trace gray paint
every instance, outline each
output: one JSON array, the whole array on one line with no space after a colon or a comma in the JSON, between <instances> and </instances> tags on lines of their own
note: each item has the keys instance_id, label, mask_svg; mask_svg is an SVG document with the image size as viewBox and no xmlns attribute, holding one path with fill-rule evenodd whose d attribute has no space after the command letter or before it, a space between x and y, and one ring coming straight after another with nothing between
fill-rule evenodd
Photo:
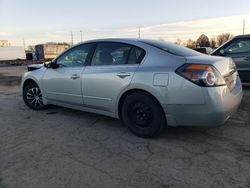
<instances>
[{"instance_id":1,"label":"gray paint","mask_svg":"<svg viewBox=\"0 0 250 188\"><path fill-rule=\"evenodd\" d=\"M89 41L86 43L102 41L121 42L135 45L142 48L146 51L146 55L140 65L123 65L91 66L72 68L61 68L53 69L44 67L38 70L26 73L23 79L23 83L28 79L32 79L38 83L44 97L44 103L53 104L114 117L119 119L118 110L119 100L124 93L133 89L138 89L143 90L153 95L160 103L165 113L168 125L172 126L185 125L189 126L216 125L224 123L234 112L238 107L242 98L242 92L241 83L238 76L236 77L235 84L231 92L227 86L211 87L201 87L183 78L175 73L176 69L185 63L204 64L212 65L219 71L222 76L228 75L233 64L231 59L201 55L193 57L182 57L173 55L144 43L137 39L104 39L100 40ZM80 75L79 79L71 79L73 74Z\"/></svg>"}]
</instances>

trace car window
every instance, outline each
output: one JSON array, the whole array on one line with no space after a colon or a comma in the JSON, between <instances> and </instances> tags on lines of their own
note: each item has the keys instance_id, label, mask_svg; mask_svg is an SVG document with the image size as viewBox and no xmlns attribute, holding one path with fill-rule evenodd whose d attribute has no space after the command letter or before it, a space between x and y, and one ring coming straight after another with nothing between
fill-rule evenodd
<instances>
[{"instance_id":1,"label":"car window","mask_svg":"<svg viewBox=\"0 0 250 188\"><path fill-rule=\"evenodd\" d=\"M108 42L106 43L102 43L98 44L92 61L92 66L105 65L117 65L132 64L136 64L143 54L144 51L138 48L132 46L128 44L118 43L112 42Z\"/></svg>"},{"instance_id":2,"label":"car window","mask_svg":"<svg viewBox=\"0 0 250 188\"><path fill-rule=\"evenodd\" d=\"M136 47L135 48L134 46L130 52L128 60L128 64L139 64L143 58L145 54L144 50L140 49Z\"/></svg>"},{"instance_id":3,"label":"car window","mask_svg":"<svg viewBox=\"0 0 250 188\"><path fill-rule=\"evenodd\" d=\"M231 44L225 49L225 53L229 54L240 53L245 53L250 52L250 40L246 40L246 39L244 40L240 40L236 41Z\"/></svg>"},{"instance_id":4,"label":"car window","mask_svg":"<svg viewBox=\"0 0 250 188\"><path fill-rule=\"evenodd\" d=\"M159 41L151 40L143 39L145 40L141 40L141 42L145 43L151 46L153 46L160 49L165 51L171 54L178 56L184 56L182 57L191 56L201 56L202 54L198 52L191 49L185 48L187 47L182 47L182 46L163 41Z\"/></svg>"},{"instance_id":5,"label":"car window","mask_svg":"<svg viewBox=\"0 0 250 188\"><path fill-rule=\"evenodd\" d=\"M93 66L102 65L119 65L126 64L130 49L131 49L131 46L125 44L117 43L101 43L99 44L98 44L93 58L92 63Z\"/></svg>"},{"instance_id":6,"label":"car window","mask_svg":"<svg viewBox=\"0 0 250 188\"><path fill-rule=\"evenodd\" d=\"M90 51L92 45L90 44L84 44L86 45L82 45L75 47L67 52L57 59L57 64L58 64L64 67L73 67L82 66L86 63L87 57Z\"/></svg>"}]
</instances>

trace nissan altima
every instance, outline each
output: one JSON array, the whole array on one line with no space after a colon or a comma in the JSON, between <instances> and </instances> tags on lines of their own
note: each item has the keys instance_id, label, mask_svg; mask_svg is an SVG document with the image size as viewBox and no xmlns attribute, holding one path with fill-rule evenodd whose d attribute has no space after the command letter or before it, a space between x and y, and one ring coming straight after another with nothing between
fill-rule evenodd
<instances>
[{"instance_id":1,"label":"nissan altima","mask_svg":"<svg viewBox=\"0 0 250 188\"><path fill-rule=\"evenodd\" d=\"M47 64L41 65L28 66L28 71L23 75L22 87L23 100L27 106L34 110L43 110L50 104L96 113L121 119L131 132L140 137L152 137L161 132L166 125L171 126L215 126L224 124L229 117L236 111L242 99L242 87L235 64L231 58L216 57L208 56L192 50L166 42L142 39L99 39L78 44L67 50Z\"/></svg>"}]
</instances>

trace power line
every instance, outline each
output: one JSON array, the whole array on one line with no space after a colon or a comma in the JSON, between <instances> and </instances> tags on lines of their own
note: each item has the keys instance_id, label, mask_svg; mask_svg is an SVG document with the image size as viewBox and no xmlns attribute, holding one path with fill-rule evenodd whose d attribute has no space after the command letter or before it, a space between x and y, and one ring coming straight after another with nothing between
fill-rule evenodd
<instances>
[{"instance_id":1,"label":"power line","mask_svg":"<svg viewBox=\"0 0 250 188\"><path fill-rule=\"evenodd\" d=\"M201 29L194 29L186 30L182 29L176 30L169 30L169 28L164 29L166 28L162 27L164 28L152 30L144 30L143 28L143 36L146 37L154 38L156 39L160 37L169 38L194 38L199 35L203 33ZM106 30L106 32L100 34L97 32L93 31L90 35L86 35L86 32L84 36L83 38L83 30L81 34L82 35L81 40L86 39L84 38L90 39L94 39L100 37L135 37L142 38L141 27L137 27L132 30L124 31L118 31L111 34L110 31L112 30ZM51 40L50 39L43 38L39 39L35 39L27 38L24 40L24 38L16 39L11 39L9 40L12 45L16 45L24 47L25 45L25 49L28 45L34 44L43 43L49 40ZM241 22L238 27L229 27L227 28L227 32L232 34L235 35L245 34L249 32L250 30L250 25L246 24L247 20L245 19L241 19L240 22ZM224 31L219 28L214 27L214 28L210 30L210 29L205 31L204 27L204 31L206 35L215 36L223 32ZM62 40L68 41L72 46L74 43L74 31L70 31L68 35L70 35L70 40L66 40L68 39L66 38ZM82 30L78 30L78 32L80 31ZM60 42L62 41L58 41L56 42ZM80 40L80 35L79 38Z\"/></svg>"}]
</instances>

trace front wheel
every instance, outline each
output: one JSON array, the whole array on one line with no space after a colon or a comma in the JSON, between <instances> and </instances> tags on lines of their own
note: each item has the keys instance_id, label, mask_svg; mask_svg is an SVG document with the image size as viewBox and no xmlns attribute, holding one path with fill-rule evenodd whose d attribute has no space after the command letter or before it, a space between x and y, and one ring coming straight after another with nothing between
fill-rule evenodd
<instances>
[{"instance_id":1,"label":"front wheel","mask_svg":"<svg viewBox=\"0 0 250 188\"><path fill-rule=\"evenodd\" d=\"M137 92L130 94L125 100L122 107L122 119L124 123L128 128L131 132L138 136L146 138L149 138L155 136L161 132L165 124L165 119L163 111L158 101L150 95L146 93L142 92Z\"/></svg>"},{"instance_id":2,"label":"front wheel","mask_svg":"<svg viewBox=\"0 0 250 188\"><path fill-rule=\"evenodd\" d=\"M33 83L29 83L24 87L23 94L23 99L26 105L29 107L34 110L41 110L46 108L46 105L43 104L42 94L40 88L36 85L38 84Z\"/></svg>"}]
</instances>

